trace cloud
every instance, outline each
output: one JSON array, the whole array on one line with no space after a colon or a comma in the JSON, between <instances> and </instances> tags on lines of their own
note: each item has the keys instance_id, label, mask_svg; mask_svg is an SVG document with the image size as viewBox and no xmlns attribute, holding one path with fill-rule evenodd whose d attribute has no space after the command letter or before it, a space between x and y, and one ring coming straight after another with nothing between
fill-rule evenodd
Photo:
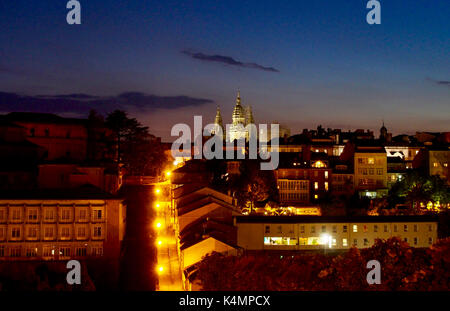
<instances>
[{"instance_id":1,"label":"cloud","mask_svg":"<svg viewBox=\"0 0 450 311\"><path fill-rule=\"evenodd\" d=\"M217 55L209 55L198 52L193 52L184 50L180 52L189 56L194 59L209 62L214 62L223 63L229 65L255 69L271 72L281 72L277 69L272 67L267 67L260 65L256 63L245 63L238 61L233 58L229 56Z\"/></svg>"},{"instance_id":2,"label":"cloud","mask_svg":"<svg viewBox=\"0 0 450 311\"><path fill-rule=\"evenodd\" d=\"M430 78L426 78L426 80L431 82L437 85L442 86L446 86L450 87L450 81L448 80L437 80Z\"/></svg>"},{"instance_id":3,"label":"cloud","mask_svg":"<svg viewBox=\"0 0 450 311\"><path fill-rule=\"evenodd\" d=\"M103 97L84 94L41 95L29 96L21 95L14 93L0 92L0 111L25 111L30 112L86 114L92 109L94 109L101 113L107 113L113 111L114 109L135 110L144 112L153 111L157 109L174 109L191 106L199 106L214 103L214 100L184 96L160 96L136 92L128 92L122 93L116 96L107 96Z\"/></svg>"}]
</instances>

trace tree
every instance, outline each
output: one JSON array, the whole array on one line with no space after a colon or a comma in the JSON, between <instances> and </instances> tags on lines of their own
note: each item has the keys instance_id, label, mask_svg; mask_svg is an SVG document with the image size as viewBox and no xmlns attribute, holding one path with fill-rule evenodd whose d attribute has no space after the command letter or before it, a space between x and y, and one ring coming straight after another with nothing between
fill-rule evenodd
<instances>
[{"instance_id":1,"label":"tree","mask_svg":"<svg viewBox=\"0 0 450 311\"><path fill-rule=\"evenodd\" d=\"M147 126L143 126L134 118L129 118L126 112L119 110L115 110L107 116L105 124L112 132L113 147L115 151L117 163L123 163L124 167L129 175L155 175L159 174L165 160L163 149L159 140L154 136L150 134Z\"/></svg>"},{"instance_id":2,"label":"tree","mask_svg":"<svg viewBox=\"0 0 450 311\"><path fill-rule=\"evenodd\" d=\"M272 171L265 171L261 170L258 161L242 161L240 169L240 174L236 179L231 182L231 187L234 191L234 194L237 199L237 205L243 208L250 204L250 212L254 209L255 203L271 199L272 200L278 201L278 191L276 187L276 181Z\"/></svg>"}]
</instances>

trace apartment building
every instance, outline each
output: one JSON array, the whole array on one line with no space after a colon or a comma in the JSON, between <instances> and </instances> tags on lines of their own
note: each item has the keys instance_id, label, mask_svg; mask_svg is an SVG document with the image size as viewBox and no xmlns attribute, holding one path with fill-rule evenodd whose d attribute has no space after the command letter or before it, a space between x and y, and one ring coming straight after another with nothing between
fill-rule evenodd
<instances>
[{"instance_id":1,"label":"apartment building","mask_svg":"<svg viewBox=\"0 0 450 311\"><path fill-rule=\"evenodd\" d=\"M398 237L414 247L429 247L437 240L438 219L433 216L372 216L350 217L340 216L334 217L304 216L235 216L234 223L237 228L237 245L247 250L314 250L331 249L340 250L347 249L353 246L360 248L366 248L372 246L376 239L387 239L391 237Z\"/></svg>"},{"instance_id":2,"label":"apartment building","mask_svg":"<svg viewBox=\"0 0 450 311\"><path fill-rule=\"evenodd\" d=\"M36 192L0 194L0 260L66 260L75 258L100 257L107 259L118 259L120 255L121 244L125 231L125 208L121 200L90 186L78 189L62 190L57 194L44 191Z\"/></svg>"}]
</instances>

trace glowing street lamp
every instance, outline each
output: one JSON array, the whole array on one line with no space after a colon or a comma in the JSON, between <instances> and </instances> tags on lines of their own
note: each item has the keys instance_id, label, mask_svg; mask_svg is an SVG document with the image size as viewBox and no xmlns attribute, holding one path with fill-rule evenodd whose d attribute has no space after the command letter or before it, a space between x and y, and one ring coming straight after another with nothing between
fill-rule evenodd
<instances>
[{"instance_id":1,"label":"glowing street lamp","mask_svg":"<svg viewBox=\"0 0 450 311\"><path fill-rule=\"evenodd\" d=\"M158 196L161 192L161 189L160 188L157 188L156 187L155 192Z\"/></svg>"},{"instance_id":2,"label":"glowing street lamp","mask_svg":"<svg viewBox=\"0 0 450 311\"><path fill-rule=\"evenodd\" d=\"M159 241L158 239L156 244L158 245L156 246L162 246L163 242L160 238Z\"/></svg>"},{"instance_id":3,"label":"glowing street lamp","mask_svg":"<svg viewBox=\"0 0 450 311\"><path fill-rule=\"evenodd\" d=\"M159 266L157 269L158 274L162 274L164 270L164 267L163 266Z\"/></svg>"},{"instance_id":4,"label":"glowing street lamp","mask_svg":"<svg viewBox=\"0 0 450 311\"><path fill-rule=\"evenodd\" d=\"M171 176L171 172L170 171L166 171L165 173L167 177L170 177Z\"/></svg>"},{"instance_id":5,"label":"glowing street lamp","mask_svg":"<svg viewBox=\"0 0 450 311\"><path fill-rule=\"evenodd\" d=\"M161 222L157 221L155 224L155 226L157 229L161 229L162 227L162 226Z\"/></svg>"}]
</instances>

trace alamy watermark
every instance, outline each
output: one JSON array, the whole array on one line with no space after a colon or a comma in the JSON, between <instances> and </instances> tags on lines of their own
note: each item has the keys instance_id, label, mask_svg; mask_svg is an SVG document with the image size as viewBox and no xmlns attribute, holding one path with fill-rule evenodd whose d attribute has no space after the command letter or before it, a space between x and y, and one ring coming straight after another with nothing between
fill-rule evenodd
<instances>
[{"instance_id":1,"label":"alamy watermark","mask_svg":"<svg viewBox=\"0 0 450 311\"><path fill-rule=\"evenodd\" d=\"M258 127L254 124L249 124L245 127L241 124L234 125L226 124L226 136L224 136L223 130L218 124L208 124L203 128L202 116L194 116L194 129L193 134L189 125L180 123L173 126L171 132L171 136L180 136L172 143L171 152L173 157L190 157L196 159L226 159L231 160L238 159L258 159L262 160L260 166L260 170L273 170L277 169L279 162L279 124L270 124L270 134L267 124L259 124ZM192 155L191 143L193 138L194 144L194 155ZM212 136L206 141L203 145L203 136Z\"/></svg>"}]
</instances>

